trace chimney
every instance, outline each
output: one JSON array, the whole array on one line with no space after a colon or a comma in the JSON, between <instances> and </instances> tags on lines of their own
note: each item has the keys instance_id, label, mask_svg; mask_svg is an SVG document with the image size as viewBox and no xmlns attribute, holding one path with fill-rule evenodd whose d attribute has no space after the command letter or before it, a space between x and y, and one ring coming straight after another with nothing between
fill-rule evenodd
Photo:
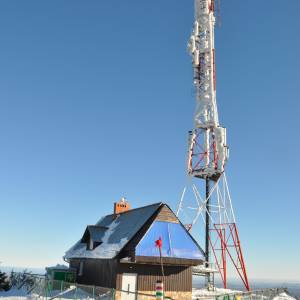
<instances>
[{"instance_id":1,"label":"chimney","mask_svg":"<svg viewBox=\"0 0 300 300\"><path fill-rule=\"evenodd\" d=\"M119 202L114 203L114 214L117 215L124 212L129 211L131 208L131 206L129 202L128 203L124 197L122 197Z\"/></svg>"}]
</instances>

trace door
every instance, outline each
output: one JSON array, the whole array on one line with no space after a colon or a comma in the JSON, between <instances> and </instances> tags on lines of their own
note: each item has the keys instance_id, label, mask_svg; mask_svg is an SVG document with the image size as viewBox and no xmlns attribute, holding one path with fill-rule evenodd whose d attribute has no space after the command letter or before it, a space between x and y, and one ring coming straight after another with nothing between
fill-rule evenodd
<instances>
[{"instance_id":1,"label":"door","mask_svg":"<svg viewBox=\"0 0 300 300\"><path fill-rule=\"evenodd\" d=\"M121 300L134 300L136 299L137 283L137 274L123 273L122 276L122 293Z\"/></svg>"}]
</instances>

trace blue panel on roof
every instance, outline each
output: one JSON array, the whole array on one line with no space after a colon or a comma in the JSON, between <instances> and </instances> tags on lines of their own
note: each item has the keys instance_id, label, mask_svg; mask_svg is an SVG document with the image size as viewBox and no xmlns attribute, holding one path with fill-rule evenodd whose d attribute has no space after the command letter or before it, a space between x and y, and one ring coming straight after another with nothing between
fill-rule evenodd
<instances>
[{"instance_id":1,"label":"blue panel on roof","mask_svg":"<svg viewBox=\"0 0 300 300\"><path fill-rule=\"evenodd\" d=\"M154 221L150 228L143 238L139 243L136 248L136 256L152 256L159 257L159 249L155 245L155 241L161 238L162 240L162 256L171 258L194 259L199 259L204 260L204 253L198 245L192 238L190 235L181 224L168 222Z\"/></svg>"}]
</instances>

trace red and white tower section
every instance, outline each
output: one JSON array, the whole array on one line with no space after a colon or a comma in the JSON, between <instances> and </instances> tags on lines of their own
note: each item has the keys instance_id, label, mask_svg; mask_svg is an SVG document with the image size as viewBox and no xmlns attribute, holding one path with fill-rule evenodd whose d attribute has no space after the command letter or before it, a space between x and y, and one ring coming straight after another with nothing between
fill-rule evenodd
<instances>
[{"instance_id":1,"label":"red and white tower section","mask_svg":"<svg viewBox=\"0 0 300 300\"><path fill-rule=\"evenodd\" d=\"M178 216L190 216L189 210L193 211L193 215L187 223L188 228L192 230L197 239L197 233L193 230L199 218L205 223L205 240L206 266L208 270L211 262L215 264L225 287L227 287L227 261L230 261L248 291L249 285L243 256L227 181L225 174L225 166L229 156L229 152L226 139L226 129L219 124L216 96L216 70L214 37L215 21L215 5L214 0L195 0L195 20L191 37L188 44L188 48L192 58L193 72L196 100L196 108L194 118L194 129L189 132L188 148L187 171L193 198L193 200L187 198L187 186L184 188L177 211ZM208 272L208 287L212 285L212 275ZM204 188L200 189L201 181Z\"/></svg>"},{"instance_id":2,"label":"red and white tower section","mask_svg":"<svg viewBox=\"0 0 300 300\"><path fill-rule=\"evenodd\" d=\"M226 128L220 126L219 122L216 98L216 72L214 40L214 29L215 25L214 6L214 2L210 0L195 0L195 19L194 27L189 44L189 50L192 58L194 73L194 82L196 93L196 109L194 119L194 130L190 132L189 143L188 166L188 173L193 176L203 178L209 177L215 180L219 178L224 171L225 164L228 157L228 149L226 143Z\"/></svg>"}]
</instances>

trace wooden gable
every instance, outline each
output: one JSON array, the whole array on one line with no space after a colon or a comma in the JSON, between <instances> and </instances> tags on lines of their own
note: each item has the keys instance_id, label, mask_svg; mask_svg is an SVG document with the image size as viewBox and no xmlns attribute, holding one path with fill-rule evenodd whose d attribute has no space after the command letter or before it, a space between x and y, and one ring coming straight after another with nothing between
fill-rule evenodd
<instances>
[{"instance_id":1,"label":"wooden gable","mask_svg":"<svg viewBox=\"0 0 300 300\"><path fill-rule=\"evenodd\" d=\"M163 205L160 209L155 219L155 221L163 221L168 222L179 223L179 221L175 214L173 212L167 205Z\"/></svg>"}]
</instances>

